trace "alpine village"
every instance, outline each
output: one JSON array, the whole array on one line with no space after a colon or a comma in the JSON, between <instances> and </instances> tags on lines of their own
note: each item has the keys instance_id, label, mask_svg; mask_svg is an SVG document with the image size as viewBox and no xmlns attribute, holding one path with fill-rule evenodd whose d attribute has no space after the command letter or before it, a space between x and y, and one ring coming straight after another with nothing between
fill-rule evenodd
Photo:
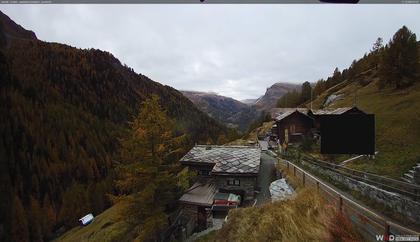
<instances>
[{"instance_id":1,"label":"alpine village","mask_svg":"<svg viewBox=\"0 0 420 242\"><path fill-rule=\"evenodd\" d=\"M377 235L420 235L420 44L411 30L404 25L385 43L381 37L372 41L372 48L344 70L335 69L330 76L297 84L278 82L267 88L266 93L256 100L239 101L213 93L178 90L154 81L121 62L108 52L96 49L79 49L64 44L41 41L36 35L0 12L0 200L0 241L378 241ZM329 149L324 121L337 122L354 118L362 120L373 116L372 133L356 132L356 137L361 142L370 138L375 142L371 153L337 153L321 152ZM345 128L334 133L347 141Z\"/></svg>"}]
</instances>

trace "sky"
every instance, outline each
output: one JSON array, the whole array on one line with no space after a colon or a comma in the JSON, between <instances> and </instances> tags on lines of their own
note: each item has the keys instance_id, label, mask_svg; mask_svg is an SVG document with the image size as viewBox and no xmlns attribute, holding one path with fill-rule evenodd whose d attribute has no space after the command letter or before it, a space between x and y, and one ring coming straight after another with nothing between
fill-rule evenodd
<instances>
[{"instance_id":1,"label":"sky","mask_svg":"<svg viewBox=\"0 0 420 242\"><path fill-rule=\"evenodd\" d=\"M23 27L34 31L39 39L44 41L64 43L78 48L93 48L109 51L122 62L133 68L137 73L141 73L160 83L171 86L179 90L211 91L240 100L259 97L265 93L266 88L277 82L301 83L305 81L314 82L321 78L327 78L337 66L341 70L348 67L354 59L358 59L370 50L377 37L382 37L386 43L398 29L405 25L420 37L420 5L392 5L335 5L327 4L305 5L210 5L206 4L190 5L113 5L0 5L0 10L6 14Z\"/></svg>"}]
</instances>

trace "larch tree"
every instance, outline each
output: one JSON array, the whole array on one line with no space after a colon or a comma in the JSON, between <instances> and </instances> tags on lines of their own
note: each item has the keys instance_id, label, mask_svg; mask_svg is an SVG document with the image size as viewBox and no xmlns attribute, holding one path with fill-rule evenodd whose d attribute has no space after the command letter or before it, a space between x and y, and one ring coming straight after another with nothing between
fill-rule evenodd
<instances>
[{"instance_id":1,"label":"larch tree","mask_svg":"<svg viewBox=\"0 0 420 242\"><path fill-rule=\"evenodd\" d=\"M122 165L118 167L116 184L119 194L114 200L123 200L129 204L127 212L127 218L129 222L135 225L137 239L141 240L156 237L159 231L163 229L166 224L165 207L174 201L177 195L183 189L178 185L186 183L179 180L181 176L177 176L180 170L179 166L176 162L180 157L184 150L183 145L184 136L177 136L173 134L174 127L174 123L166 114L159 104L159 98L154 95L144 101L137 116L131 124L131 130L125 139L121 140L122 149L121 153L121 157L124 161Z\"/></svg>"}]
</instances>

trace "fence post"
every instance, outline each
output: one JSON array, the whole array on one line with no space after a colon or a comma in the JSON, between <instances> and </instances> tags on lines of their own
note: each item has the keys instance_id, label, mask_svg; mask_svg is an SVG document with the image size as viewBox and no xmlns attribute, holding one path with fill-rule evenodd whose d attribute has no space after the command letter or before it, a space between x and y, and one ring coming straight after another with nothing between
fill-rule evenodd
<instances>
[{"instance_id":1,"label":"fence post","mask_svg":"<svg viewBox=\"0 0 420 242\"><path fill-rule=\"evenodd\" d=\"M293 173L295 177L296 175L296 168L297 167L293 166Z\"/></svg>"},{"instance_id":2,"label":"fence post","mask_svg":"<svg viewBox=\"0 0 420 242\"><path fill-rule=\"evenodd\" d=\"M339 196L339 208L340 212L342 212L343 202L343 200L341 196Z\"/></svg>"},{"instance_id":3,"label":"fence post","mask_svg":"<svg viewBox=\"0 0 420 242\"><path fill-rule=\"evenodd\" d=\"M303 186L305 186L305 174L306 173L302 172L302 178Z\"/></svg>"},{"instance_id":4,"label":"fence post","mask_svg":"<svg viewBox=\"0 0 420 242\"><path fill-rule=\"evenodd\" d=\"M319 188L320 188L318 180L316 183L317 187L317 192L319 192Z\"/></svg>"}]
</instances>

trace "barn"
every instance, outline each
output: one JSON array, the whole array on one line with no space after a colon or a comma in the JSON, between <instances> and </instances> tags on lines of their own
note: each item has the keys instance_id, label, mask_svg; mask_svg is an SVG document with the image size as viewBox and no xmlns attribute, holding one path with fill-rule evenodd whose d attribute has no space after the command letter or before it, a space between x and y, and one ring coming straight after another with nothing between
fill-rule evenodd
<instances>
[{"instance_id":1,"label":"barn","mask_svg":"<svg viewBox=\"0 0 420 242\"><path fill-rule=\"evenodd\" d=\"M356 114L367 114L364 112L356 107L344 107L340 108L332 108L313 110L308 110L307 114L314 119L314 127L319 130L320 128L320 117L324 115L337 115Z\"/></svg>"},{"instance_id":2,"label":"barn","mask_svg":"<svg viewBox=\"0 0 420 242\"><path fill-rule=\"evenodd\" d=\"M293 110L289 110L278 115L275 120L275 125L277 136L281 144L286 143L290 144L300 142L303 136L309 133L314 126L314 121L313 117L309 116L307 113L307 109L295 109Z\"/></svg>"}]
</instances>

